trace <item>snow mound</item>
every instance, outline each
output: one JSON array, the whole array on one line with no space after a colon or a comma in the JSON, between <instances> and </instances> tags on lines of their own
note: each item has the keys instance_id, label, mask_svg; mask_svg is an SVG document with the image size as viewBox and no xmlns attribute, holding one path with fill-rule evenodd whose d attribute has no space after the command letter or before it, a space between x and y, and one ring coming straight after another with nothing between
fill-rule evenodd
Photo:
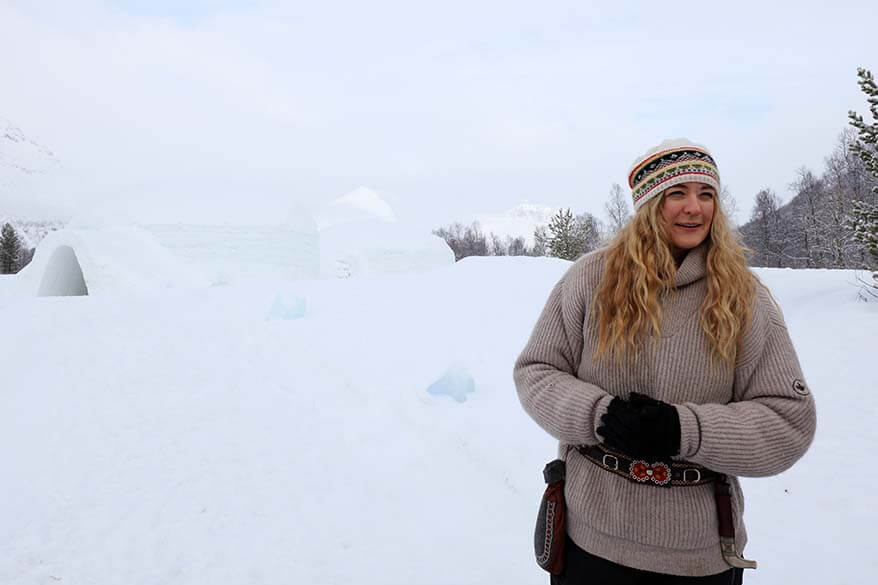
<instances>
[{"instance_id":1,"label":"snow mound","mask_svg":"<svg viewBox=\"0 0 878 585\"><path fill-rule=\"evenodd\" d=\"M381 198L379 194L367 187L358 187L358 188L332 201L319 210L314 216L320 230L339 224L352 222L376 220L391 223L397 222L396 215L389 204Z\"/></svg>"},{"instance_id":2,"label":"snow mound","mask_svg":"<svg viewBox=\"0 0 878 585\"><path fill-rule=\"evenodd\" d=\"M338 224L320 231L320 273L322 278L360 278L429 270L455 263L453 251L442 238L401 225L374 220L363 220L355 222Z\"/></svg>"}]
</instances>

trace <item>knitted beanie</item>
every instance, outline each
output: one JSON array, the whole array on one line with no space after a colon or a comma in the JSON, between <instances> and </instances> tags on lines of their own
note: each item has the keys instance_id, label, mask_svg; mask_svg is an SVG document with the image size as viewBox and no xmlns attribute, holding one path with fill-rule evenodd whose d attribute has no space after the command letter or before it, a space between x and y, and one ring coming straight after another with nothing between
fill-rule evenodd
<instances>
[{"instance_id":1,"label":"knitted beanie","mask_svg":"<svg viewBox=\"0 0 878 585\"><path fill-rule=\"evenodd\" d=\"M692 142L684 138L667 140L638 157L629 171L628 183L632 191L635 212L650 199L672 186L686 182L700 182L713 186L719 193L720 181L718 170L714 159L706 147Z\"/></svg>"}]
</instances>

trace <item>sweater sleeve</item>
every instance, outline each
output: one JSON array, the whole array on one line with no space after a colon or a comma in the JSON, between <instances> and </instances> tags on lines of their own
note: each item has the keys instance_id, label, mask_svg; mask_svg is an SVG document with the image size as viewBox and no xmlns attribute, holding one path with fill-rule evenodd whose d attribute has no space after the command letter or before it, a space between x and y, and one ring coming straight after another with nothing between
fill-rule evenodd
<instances>
[{"instance_id":1,"label":"sweater sleeve","mask_svg":"<svg viewBox=\"0 0 878 585\"><path fill-rule=\"evenodd\" d=\"M677 406L681 422L681 456L715 471L737 476L756 477L778 474L792 466L806 452L812 441L816 430L816 414L814 400L806 385L796 353L780 311L765 290L760 292L762 310L754 311L754 324L742 344L735 370L734 401L728 404L701 404L687 403Z\"/></svg>"},{"instance_id":2,"label":"sweater sleeve","mask_svg":"<svg viewBox=\"0 0 878 585\"><path fill-rule=\"evenodd\" d=\"M581 281L577 283L577 274L581 276L578 262L554 287L525 347L515 363L513 375L519 398L526 412L549 434L566 444L595 444L599 442L595 430L612 397L598 386L584 382L576 376L583 350L583 325L587 302Z\"/></svg>"}]
</instances>

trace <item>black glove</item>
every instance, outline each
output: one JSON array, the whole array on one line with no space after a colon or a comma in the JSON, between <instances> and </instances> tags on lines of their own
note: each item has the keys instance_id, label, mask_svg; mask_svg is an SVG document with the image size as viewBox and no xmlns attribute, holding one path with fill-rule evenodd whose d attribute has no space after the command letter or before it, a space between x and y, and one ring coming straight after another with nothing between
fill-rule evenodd
<instances>
[{"instance_id":1,"label":"black glove","mask_svg":"<svg viewBox=\"0 0 878 585\"><path fill-rule=\"evenodd\" d=\"M627 401L616 396L611 402L606 413L601 418L602 425L597 428L597 433L603 437L606 446L630 456L648 459L658 459L670 457L679 454L680 446L680 427L679 416L674 406L638 393L632 393Z\"/></svg>"}]
</instances>

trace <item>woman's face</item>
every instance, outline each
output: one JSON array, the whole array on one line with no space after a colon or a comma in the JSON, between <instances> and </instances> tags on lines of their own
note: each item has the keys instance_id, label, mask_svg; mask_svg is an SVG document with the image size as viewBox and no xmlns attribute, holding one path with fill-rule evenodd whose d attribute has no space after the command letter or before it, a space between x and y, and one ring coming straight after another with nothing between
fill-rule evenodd
<instances>
[{"instance_id":1,"label":"woman's face","mask_svg":"<svg viewBox=\"0 0 878 585\"><path fill-rule=\"evenodd\" d=\"M716 192L714 188L707 184L696 182L688 182L671 187L664 192L661 213L670 238L671 251L678 260L685 252L700 245L705 239L709 233L714 211Z\"/></svg>"}]
</instances>

